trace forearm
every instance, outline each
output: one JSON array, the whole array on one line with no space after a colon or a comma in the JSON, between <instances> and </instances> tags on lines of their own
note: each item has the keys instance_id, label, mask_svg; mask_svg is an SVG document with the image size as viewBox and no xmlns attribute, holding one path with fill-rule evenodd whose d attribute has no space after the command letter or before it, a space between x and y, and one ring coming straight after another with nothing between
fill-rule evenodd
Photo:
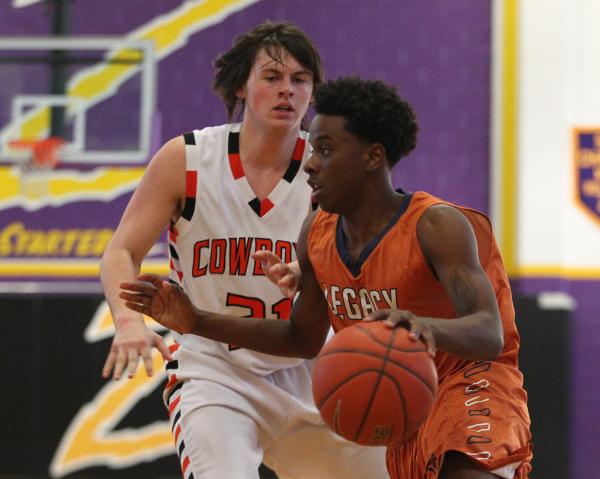
<instances>
[{"instance_id":1,"label":"forearm","mask_svg":"<svg viewBox=\"0 0 600 479\"><path fill-rule=\"evenodd\" d=\"M503 347L503 336L502 325L498 317L486 312L480 312L453 319L422 318L423 322L432 329L437 348L460 357L471 360L494 360L501 354Z\"/></svg>"},{"instance_id":2,"label":"forearm","mask_svg":"<svg viewBox=\"0 0 600 479\"><path fill-rule=\"evenodd\" d=\"M134 262L130 253L124 249L114 249L112 250L107 250L103 256L100 267L100 277L104 293L113 317L113 321L117 324L121 321L125 321L133 319L143 321L141 314L133 312L125 306L125 302L118 297L121 290L119 286L122 281L135 281L136 276L139 272L140 266L139 262Z\"/></svg>"},{"instance_id":3,"label":"forearm","mask_svg":"<svg viewBox=\"0 0 600 479\"><path fill-rule=\"evenodd\" d=\"M213 340L264 353L278 356L312 358L317 354L319 348L312 347L309 339L304 337L291 320L280 320L257 318L244 318L207 312L196 309L186 321L190 326L190 333L198 335Z\"/></svg>"}]
</instances>

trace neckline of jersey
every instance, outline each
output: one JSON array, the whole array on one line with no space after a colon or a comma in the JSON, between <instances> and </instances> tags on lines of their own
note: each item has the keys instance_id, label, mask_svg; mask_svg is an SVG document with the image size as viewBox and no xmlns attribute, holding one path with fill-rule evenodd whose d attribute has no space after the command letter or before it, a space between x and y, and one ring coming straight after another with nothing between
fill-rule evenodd
<instances>
[{"instance_id":1,"label":"neckline of jersey","mask_svg":"<svg viewBox=\"0 0 600 479\"><path fill-rule=\"evenodd\" d=\"M341 216L338 216L336 227L336 246L340 258L353 277L357 277L361 274L362 267L373 251L378 245L389 231L399 220L401 216L405 213L409 206L413 197L413 193L404 192L401 188L396 191L405 195L402 203L392 218L384 228L374 237L368 243L361 252L356 262L354 262L346 246L343 230Z\"/></svg>"},{"instance_id":2,"label":"neckline of jersey","mask_svg":"<svg viewBox=\"0 0 600 479\"><path fill-rule=\"evenodd\" d=\"M304 153L306 142L302 136L298 136L288 167L275 187L268 196L261 200L255 196L247 202L252 211L261 218L269 212L275 205L271 198L275 192L284 181L291 184L300 169L301 164ZM239 142L240 134L239 129L230 129L228 136L228 157L230 170L235 181L244 181L252 192L252 190L245 174L241 160Z\"/></svg>"}]
</instances>

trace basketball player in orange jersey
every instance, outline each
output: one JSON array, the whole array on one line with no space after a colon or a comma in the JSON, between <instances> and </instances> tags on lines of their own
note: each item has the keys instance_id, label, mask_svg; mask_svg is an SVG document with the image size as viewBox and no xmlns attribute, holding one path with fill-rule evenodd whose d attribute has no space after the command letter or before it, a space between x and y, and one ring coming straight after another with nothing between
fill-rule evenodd
<instances>
[{"instance_id":1,"label":"basketball player in orange jersey","mask_svg":"<svg viewBox=\"0 0 600 479\"><path fill-rule=\"evenodd\" d=\"M230 116L241 109L244 121L192 131L170 141L152 159L103 258L101 277L115 323L116 334L102 374L107 377L133 376L142 357L148 374L152 374L151 347L157 347L167 362L168 383L164 393L184 479L257 479L261 461L271 467L280 478L357 479L386 477L385 448L368 450L338 437L324 424L312 399L310 365L302 359L277 357L253 352L230 342L222 343L191 334L174 334L177 344L169 352L160 336L146 328L142 316L129 310L118 296L120 282L134 279L143 258L157 240L165 226L169 225L170 280L184 290L198 307L241 316L256 315L287 320L292 302L266 279L258 261L251 260L251 252L262 249L273 251L291 261L295 258L294 245L306 216L311 210L311 191L302 168L309 156L307 135L300 127L312 97L313 87L322 81L322 67L318 51L306 34L290 23L264 23L237 38L232 48L217 59L215 88L225 102Z\"/></svg>"},{"instance_id":2,"label":"basketball player in orange jersey","mask_svg":"<svg viewBox=\"0 0 600 479\"><path fill-rule=\"evenodd\" d=\"M390 169L414 148L418 129L412 108L397 96L393 88L380 82L348 78L328 83L316 90L316 115L309 130L314 151L306 165L313 196L322 208L306 220L297 246L301 271L298 296L289 322L245 321L195 309L184 293L153 275L141 275L138 282L123 284L122 297L130 308L150 315L167 326L272 354L311 357L317 354L324 341L329 318L336 331L364 319L385 321L391 327L407 327L413 340L423 339L434 359L439 375L439 388L433 410L416 434L406 442L387 448L388 473L395 479L526 479L531 468L530 422L517 359L519 343L508 281L489 221L479 212L449 203L424 192L410 193L392 188ZM259 255L282 280L291 275L274 256L263 252Z\"/></svg>"}]
</instances>

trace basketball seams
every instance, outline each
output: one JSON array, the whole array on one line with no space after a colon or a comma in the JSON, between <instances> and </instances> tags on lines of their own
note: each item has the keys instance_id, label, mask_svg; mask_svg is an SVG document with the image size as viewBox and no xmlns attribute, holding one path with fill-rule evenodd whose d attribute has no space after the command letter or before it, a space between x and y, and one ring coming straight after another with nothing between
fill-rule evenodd
<instances>
[{"instance_id":1,"label":"basketball seams","mask_svg":"<svg viewBox=\"0 0 600 479\"><path fill-rule=\"evenodd\" d=\"M395 346L391 348L391 351L403 353L422 353L426 352L426 348L420 349L403 349L399 347ZM327 355L334 352L343 351L347 351L344 349L330 349L332 350L327 349L322 351L323 355ZM377 345L385 347L385 343L377 343Z\"/></svg>"},{"instance_id":2,"label":"basketball seams","mask_svg":"<svg viewBox=\"0 0 600 479\"><path fill-rule=\"evenodd\" d=\"M396 331L393 331L392 337L392 341L388 342L386 349L386 353L382 359L382 364L380 370L379 368L377 379L372 391L360 424L353 440L355 442L362 432L364 425L369 414L375 397L379 386L381 382L382 374L385 370L387 362L386 360L390 353L390 346L393 345L393 340L396 334Z\"/></svg>"},{"instance_id":3,"label":"basketball seams","mask_svg":"<svg viewBox=\"0 0 600 479\"><path fill-rule=\"evenodd\" d=\"M426 380L422 378L419 372L408 367L404 365L397 360L390 358L386 361L400 368L409 373L416 378L425 385L434 398L435 394L434 389ZM381 358L381 355L373 352L367 351L363 351L355 349L343 349L338 349L333 350L320 354L320 359L333 354L344 353L349 353L367 356L372 357L378 359L384 359L384 363L386 358ZM369 371L378 371L376 368Z\"/></svg>"},{"instance_id":4,"label":"basketball seams","mask_svg":"<svg viewBox=\"0 0 600 479\"><path fill-rule=\"evenodd\" d=\"M378 368L370 368L366 369L363 369L348 376L328 392L327 394L317 405L318 409L322 407L334 393L347 383L359 376L366 373L375 373L379 374L381 370Z\"/></svg>"},{"instance_id":5,"label":"basketball seams","mask_svg":"<svg viewBox=\"0 0 600 479\"><path fill-rule=\"evenodd\" d=\"M313 395L321 415L334 431L348 440L365 445L386 445L405 440L421 425L435 399L438 384L434 362L427 353L424 343L410 340L406 328L387 328L381 321L354 325L334 337L320 352L313 371ZM411 353L423 353L416 356Z\"/></svg>"},{"instance_id":6,"label":"basketball seams","mask_svg":"<svg viewBox=\"0 0 600 479\"><path fill-rule=\"evenodd\" d=\"M403 438L408 424L408 419L407 404L400 383L389 373L377 368L368 368L352 374L346 378L332 389L328 393L317 405L320 410L332 397L339 389L356 378L364 374L370 373L374 373L378 374L378 379L372 396L369 402L365 408L365 413L354 439L355 442L362 431L365 420L369 413L371 408L373 398L375 397L376 389L380 382L382 377L388 378L396 389L398 397L401 403L402 409L404 429L401 437ZM341 432L335 431L339 434Z\"/></svg>"},{"instance_id":7,"label":"basketball seams","mask_svg":"<svg viewBox=\"0 0 600 479\"><path fill-rule=\"evenodd\" d=\"M378 344L387 348L389 344L377 337L370 331L366 328L360 324L355 325L356 331L359 331L367 336L373 341ZM426 351L426 348L422 341L418 341L423 345L423 349L403 349L399 348L393 344L393 340L395 339L395 335L396 328L393 328L394 334L392 340L392 350L403 352L417 352Z\"/></svg>"}]
</instances>

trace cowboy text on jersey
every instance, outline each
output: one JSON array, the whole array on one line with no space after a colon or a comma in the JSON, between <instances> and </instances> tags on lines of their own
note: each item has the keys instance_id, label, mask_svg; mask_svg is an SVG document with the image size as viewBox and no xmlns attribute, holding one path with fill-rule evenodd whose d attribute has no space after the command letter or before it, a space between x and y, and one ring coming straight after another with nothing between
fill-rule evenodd
<instances>
[{"instance_id":1,"label":"cowboy text on jersey","mask_svg":"<svg viewBox=\"0 0 600 479\"><path fill-rule=\"evenodd\" d=\"M389 289L373 289L369 290L365 288L356 289L349 287L340 287L336 285L329 285L322 285L325 297L333 313L341 319L360 320L373 311L381 309L397 309L397 291L395 288Z\"/></svg>"},{"instance_id":2,"label":"cowboy text on jersey","mask_svg":"<svg viewBox=\"0 0 600 479\"><path fill-rule=\"evenodd\" d=\"M272 251L284 261L288 263L294 260L296 243L284 240L274 240L267 238L237 237L239 238L222 238L204 239L194 243L192 273L193 277L200 277L209 274L227 274L237 276L251 275L256 276L265 276L259 261L254 261L251 257L253 252L263 250Z\"/></svg>"}]
</instances>

